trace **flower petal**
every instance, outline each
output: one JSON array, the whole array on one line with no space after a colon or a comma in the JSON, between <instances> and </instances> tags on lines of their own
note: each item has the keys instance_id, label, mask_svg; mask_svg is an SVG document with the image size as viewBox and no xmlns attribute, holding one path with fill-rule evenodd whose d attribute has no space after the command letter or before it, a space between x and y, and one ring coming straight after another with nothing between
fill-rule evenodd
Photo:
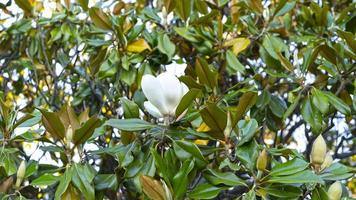
<instances>
[{"instance_id":1,"label":"flower petal","mask_svg":"<svg viewBox=\"0 0 356 200\"><path fill-rule=\"evenodd\" d=\"M164 95L163 94L163 89L159 80L153 76L148 74L147 74L142 77L141 85L143 92L145 95L148 101L158 109L162 115L169 114L166 104Z\"/></svg>"},{"instance_id":2,"label":"flower petal","mask_svg":"<svg viewBox=\"0 0 356 200\"><path fill-rule=\"evenodd\" d=\"M175 113L175 109L179 102L181 97L181 85L179 79L175 76L167 72L164 72L157 77L161 84L163 96L164 96L165 104L169 112L169 114L174 115Z\"/></svg>"},{"instance_id":3,"label":"flower petal","mask_svg":"<svg viewBox=\"0 0 356 200\"><path fill-rule=\"evenodd\" d=\"M162 118L163 116L160 112L158 108L154 106L151 102L147 101L145 101L144 104L145 109L153 116L157 118Z\"/></svg>"}]
</instances>

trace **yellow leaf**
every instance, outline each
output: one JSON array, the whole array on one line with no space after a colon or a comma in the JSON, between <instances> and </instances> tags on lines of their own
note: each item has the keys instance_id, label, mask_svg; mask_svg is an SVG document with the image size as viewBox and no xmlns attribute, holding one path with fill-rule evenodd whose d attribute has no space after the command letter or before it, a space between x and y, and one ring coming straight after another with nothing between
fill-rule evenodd
<instances>
[{"instance_id":1,"label":"yellow leaf","mask_svg":"<svg viewBox=\"0 0 356 200\"><path fill-rule=\"evenodd\" d=\"M104 29L110 30L112 28L109 16L100 9L96 7L93 7L89 9L89 15L91 18L94 24L98 27Z\"/></svg>"},{"instance_id":2,"label":"yellow leaf","mask_svg":"<svg viewBox=\"0 0 356 200\"><path fill-rule=\"evenodd\" d=\"M232 0L231 3L230 9L231 19L233 24L237 24L239 20L239 11L238 0Z\"/></svg>"},{"instance_id":3,"label":"yellow leaf","mask_svg":"<svg viewBox=\"0 0 356 200\"><path fill-rule=\"evenodd\" d=\"M150 49L150 47L144 39L140 38L140 39L134 41L129 44L128 43L127 50L127 51L137 53L139 53L147 49L151 50Z\"/></svg>"},{"instance_id":4,"label":"yellow leaf","mask_svg":"<svg viewBox=\"0 0 356 200\"><path fill-rule=\"evenodd\" d=\"M61 197L61 200L77 200L81 199L79 197L79 195L76 190L72 185L69 185L66 190Z\"/></svg>"},{"instance_id":5,"label":"yellow leaf","mask_svg":"<svg viewBox=\"0 0 356 200\"><path fill-rule=\"evenodd\" d=\"M210 140L202 140L198 139L193 142L197 145L207 145L209 141Z\"/></svg>"},{"instance_id":6,"label":"yellow leaf","mask_svg":"<svg viewBox=\"0 0 356 200\"><path fill-rule=\"evenodd\" d=\"M248 47L250 43L250 40L247 38L236 38L225 42L223 46L226 47L232 46L232 50L235 55L237 56L237 55Z\"/></svg>"},{"instance_id":7,"label":"yellow leaf","mask_svg":"<svg viewBox=\"0 0 356 200\"><path fill-rule=\"evenodd\" d=\"M207 132L211 130L209 126L203 122L197 129L198 132Z\"/></svg>"},{"instance_id":8,"label":"yellow leaf","mask_svg":"<svg viewBox=\"0 0 356 200\"><path fill-rule=\"evenodd\" d=\"M143 175L141 176L140 177L140 182L144 193L151 199L160 200L166 200L165 191L161 183L157 180L153 179L154 178L147 176Z\"/></svg>"},{"instance_id":9,"label":"yellow leaf","mask_svg":"<svg viewBox=\"0 0 356 200\"><path fill-rule=\"evenodd\" d=\"M34 0L15 0L15 2L23 11L24 9L25 14L26 12L27 14L32 12L32 8L34 7Z\"/></svg>"}]
</instances>

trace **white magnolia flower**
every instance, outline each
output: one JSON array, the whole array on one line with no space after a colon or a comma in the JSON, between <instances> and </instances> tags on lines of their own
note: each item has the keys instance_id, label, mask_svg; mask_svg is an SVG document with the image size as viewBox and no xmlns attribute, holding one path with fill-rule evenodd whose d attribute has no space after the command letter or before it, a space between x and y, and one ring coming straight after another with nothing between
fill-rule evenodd
<instances>
[{"instance_id":1,"label":"white magnolia flower","mask_svg":"<svg viewBox=\"0 0 356 200\"><path fill-rule=\"evenodd\" d=\"M187 86L183 83L181 83L177 77L167 72L164 72L156 77L147 74L142 77L141 87L148 101L144 102L144 106L147 111L153 116L157 118L167 117L171 118L175 116L176 109L182 98L189 90Z\"/></svg>"}]
</instances>

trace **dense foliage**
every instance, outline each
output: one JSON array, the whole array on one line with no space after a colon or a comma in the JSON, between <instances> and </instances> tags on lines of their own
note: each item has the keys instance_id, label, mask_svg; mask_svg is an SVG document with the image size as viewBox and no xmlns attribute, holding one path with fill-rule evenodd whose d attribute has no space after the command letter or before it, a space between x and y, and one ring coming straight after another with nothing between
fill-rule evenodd
<instances>
[{"instance_id":1,"label":"dense foliage","mask_svg":"<svg viewBox=\"0 0 356 200\"><path fill-rule=\"evenodd\" d=\"M356 80L355 3L350 0L265 0L175 0L99 1L94 3L87 0L63 1L10 0L0 4L0 180L0 199L245 199L302 199L325 200L351 199L355 192L356 116ZM179 80L164 73L172 65L175 69L186 67Z\"/></svg>"}]
</instances>

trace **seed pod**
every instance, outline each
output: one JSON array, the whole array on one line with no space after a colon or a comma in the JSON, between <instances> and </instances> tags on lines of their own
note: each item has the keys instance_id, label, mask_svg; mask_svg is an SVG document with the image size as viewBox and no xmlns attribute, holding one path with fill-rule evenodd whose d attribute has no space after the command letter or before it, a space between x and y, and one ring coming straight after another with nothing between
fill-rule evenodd
<instances>
[{"instance_id":1,"label":"seed pod","mask_svg":"<svg viewBox=\"0 0 356 200\"><path fill-rule=\"evenodd\" d=\"M231 115L229 111L227 113L227 121L226 126L224 130L224 135L226 139L229 138L232 130L231 117Z\"/></svg>"},{"instance_id":2,"label":"seed pod","mask_svg":"<svg viewBox=\"0 0 356 200\"><path fill-rule=\"evenodd\" d=\"M314 165L318 165L320 166L324 161L326 155L327 147L324 138L323 139L322 135L319 135L314 142L312 148L310 157L311 161Z\"/></svg>"},{"instance_id":3,"label":"seed pod","mask_svg":"<svg viewBox=\"0 0 356 200\"><path fill-rule=\"evenodd\" d=\"M342 195L342 187L340 182L338 181L335 182L329 187L328 192L329 200L340 200Z\"/></svg>"},{"instance_id":4,"label":"seed pod","mask_svg":"<svg viewBox=\"0 0 356 200\"><path fill-rule=\"evenodd\" d=\"M24 178L26 170L26 162L23 160L20 164L20 165L17 171L17 176L15 177L17 177L15 185L17 189L18 188L19 188Z\"/></svg>"},{"instance_id":5,"label":"seed pod","mask_svg":"<svg viewBox=\"0 0 356 200\"><path fill-rule=\"evenodd\" d=\"M328 152L325 157L324 161L321 166L321 170L323 170L327 168L333 163L333 159L329 152Z\"/></svg>"},{"instance_id":6,"label":"seed pod","mask_svg":"<svg viewBox=\"0 0 356 200\"><path fill-rule=\"evenodd\" d=\"M260 154L257 160L256 168L260 171L264 171L266 169L267 165L267 153L265 149L263 149L263 150Z\"/></svg>"},{"instance_id":7,"label":"seed pod","mask_svg":"<svg viewBox=\"0 0 356 200\"><path fill-rule=\"evenodd\" d=\"M66 133L66 146L69 150L70 146L71 142L72 142L73 136L73 131L71 125L69 125Z\"/></svg>"}]
</instances>

